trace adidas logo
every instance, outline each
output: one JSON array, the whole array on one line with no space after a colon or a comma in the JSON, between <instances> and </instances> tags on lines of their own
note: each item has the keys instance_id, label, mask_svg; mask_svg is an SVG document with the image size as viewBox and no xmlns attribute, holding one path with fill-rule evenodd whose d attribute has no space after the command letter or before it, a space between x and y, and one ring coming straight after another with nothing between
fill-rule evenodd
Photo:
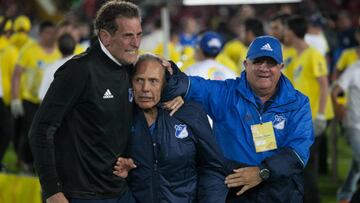
<instances>
[{"instance_id":1,"label":"adidas logo","mask_svg":"<svg viewBox=\"0 0 360 203\"><path fill-rule=\"evenodd\" d=\"M261 50L273 51L273 50L270 45L271 44L267 43L261 47Z\"/></svg>"},{"instance_id":2,"label":"adidas logo","mask_svg":"<svg viewBox=\"0 0 360 203\"><path fill-rule=\"evenodd\" d=\"M103 99L109 99L114 97L111 93L109 89L108 88L103 96Z\"/></svg>"}]
</instances>

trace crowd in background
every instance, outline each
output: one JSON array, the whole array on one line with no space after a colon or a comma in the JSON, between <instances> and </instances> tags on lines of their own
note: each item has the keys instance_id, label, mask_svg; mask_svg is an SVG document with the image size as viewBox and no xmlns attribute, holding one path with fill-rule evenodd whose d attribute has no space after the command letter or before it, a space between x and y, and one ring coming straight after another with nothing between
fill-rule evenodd
<instances>
[{"instance_id":1,"label":"crowd in background","mask_svg":"<svg viewBox=\"0 0 360 203\"><path fill-rule=\"evenodd\" d=\"M182 71L194 73L195 65L209 57L222 66L223 71L208 71L202 76L213 79L223 79L241 75L248 45L258 36L268 34L279 38L283 45L285 67L283 71L293 83L295 87L310 97L310 101L316 103L323 99L325 104L312 104L320 110L312 109L315 128L316 140L312 150L312 154L305 178L305 198L310 202L320 202L316 178L317 174L325 174L329 172L327 160L327 130L316 133L316 130L330 125L322 125L317 119L328 123L333 120L341 121L343 116L342 108L347 99L337 98L334 107L330 99L331 87L344 71L360 58L360 20L359 15L360 3L356 1L313 1L307 0L297 4L276 4L187 7L170 3L161 6L168 6L170 13L170 38L168 46L169 58L177 64ZM17 154L19 169L24 173L33 174L32 158L27 137L31 122L57 68L71 56L83 53L93 40L92 21L98 7L105 1L75 1L70 5L57 6L65 11L61 17L45 18L30 11L31 6L26 4L23 8L17 1L3 1L0 10L0 70L0 114L0 169L6 172L6 167L1 161L11 142ZM160 13L161 5L150 5L141 1L134 1L143 8L143 37L141 45L141 52L152 52L160 55L164 54L163 34ZM302 37L299 21L294 28L288 21L295 15L303 17L307 20L306 32ZM203 42L199 38L206 31L213 31L218 44L213 45L218 48L215 53L211 52L210 38ZM311 60L317 66L321 66L318 71L314 69L315 74L306 74L300 77L298 68L309 66ZM305 42L311 49L302 47ZM305 52L312 57L304 56ZM353 157L356 165L357 157ZM305 82L310 87L304 87Z\"/></svg>"}]
</instances>

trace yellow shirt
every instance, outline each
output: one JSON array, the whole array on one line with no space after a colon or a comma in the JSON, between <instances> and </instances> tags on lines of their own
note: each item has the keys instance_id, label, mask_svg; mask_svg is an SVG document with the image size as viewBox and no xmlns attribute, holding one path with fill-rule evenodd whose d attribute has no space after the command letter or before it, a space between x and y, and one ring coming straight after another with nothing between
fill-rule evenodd
<instances>
[{"instance_id":1,"label":"yellow shirt","mask_svg":"<svg viewBox=\"0 0 360 203\"><path fill-rule=\"evenodd\" d=\"M173 43L169 43L168 46L169 56L172 61L176 63L178 63L179 62L181 58L181 54L180 51L178 51L176 47ZM154 49L153 53L162 56L164 56L163 43L159 43L157 47Z\"/></svg>"},{"instance_id":2,"label":"yellow shirt","mask_svg":"<svg viewBox=\"0 0 360 203\"><path fill-rule=\"evenodd\" d=\"M82 53L87 50L79 44L76 44L74 52L75 55L77 55Z\"/></svg>"},{"instance_id":3,"label":"yellow shirt","mask_svg":"<svg viewBox=\"0 0 360 203\"><path fill-rule=\"evenodd\" d=\"M4 36L1 36L0 34L0 51L4 49L9 43L9 39Z\"/></svg>"},{"instance_id":4,"label":"yellow shirt","mask_svg":"<svg viewBox=\"0 0 360 203\"><path fill-rule=\"evenodd\" d=\"M308 97L310 101L310 104L313 120L316 116L319 108L319 104L320 88L317 78L323 76L328 76L328 71L326 61L324 56L319 52L315 48L309 47L300 55L293 60L292 64L294 68L294 87ZM330 95L328 95L326 105L325 111L325 115L326 119L331 119L334 115L331 102Z\"/></svg>"},{"instance_id":5,"label":"yellow shirt","mask_svg":"<svg viewBox=\"0 0 360 203\"><path fill-rule=\"evenodd\" d=\"M10 105L11 99L11 82L12 76L15 66L18 56L19 51L16 46L12 45L8 45L4 50L0 56L0 65L2 73L1 72L2 79L3 95L3 99L4 103L6 106Z\"/></svg>"},{"instance_id":6,"label":"yellow shirt","mask_svg":"<svg viewBox=\"0 0 360 203\"><path fill-rule=\"evenodd\" d=\"M283 59L284 67L282 70L283 74L293 83L294 78L293 77L294 66L292 65L291 64L295 57L296 59L297 55L297 52L295 48L286 46L283 46Z\"/></svg>"},{"instance_id":7,"label":"yellow shirt","mask_svg":"<svg viewBox=\"0 0 360 203\"><path fill-rule=\"evenodd\" d=\"M237 66L238 70L234 72L239 73L242 71L242 64L246 57L247 51L247 47L239 40L237 38L226 43L222 52L230 58Z\"/></svg>"},{"instance_id":8,"label":"yellow shirt","mask_svg":"<svg viewBox=\"0 0 360 203\"><path fill-rule=\"evenodd\" d=\"M28 43L31 43L35 41L26 33L22 32L17 32L19 33L14 33L10 38L10 43L15 46L18 48L16 49L20 49Z\"/></svg>"},{"instance_id":9,"label":"yellow shirt","mask_svg":"<svg viewBox=\"0 0 360 203\"><path fill-rule=\"evenodd\" d=\"M215 60L219 63L227 67L233 71L238 76L239 76L241 71L240 70L237 66L228 56L223 53L219 53L216 57Z\"/></svg>"},{"instance_id":10,"label":"yellow shirt","mask_svg":"<svg viewBox=\"0 0 360 203\"><path fill-rule=\"evenodd\" d=\"M351 65L360 58L356 50L358 48L348 48L343 51L336 65L338 71L342 71L344 70Z\"/></svg>"},{"instance_id":11,"label":"yellow shirt","mask_svg":"<svg viewBox=\"0 0 360 203\"><path fill-rule=\"evenodd\" d=\"M46 66L61 58L60 52L56 47L52 53L46 53L40 45L36 42L30 43L23 47L20 51L19 57L17 63L25 69L21 77L20 86L20 95L22 99L35 103L40 103L40 99L38 97L38 92L41 81L42 81L43 71Z\"/></svg>"}]
</instances>

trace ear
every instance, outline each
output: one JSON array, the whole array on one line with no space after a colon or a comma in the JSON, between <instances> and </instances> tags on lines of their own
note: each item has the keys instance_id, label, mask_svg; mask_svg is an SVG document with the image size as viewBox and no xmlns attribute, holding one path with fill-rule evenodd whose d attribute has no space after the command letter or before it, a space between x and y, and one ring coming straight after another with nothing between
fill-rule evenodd
<instances>
[{"instance_id":1,"label":"ear","mask_svg":"<svg viewBox=\"0 0 360 203\"><path fill-rule=\"evenodd\" d=\"M284 68L284 64L283 62L280 66L280 70L282 70Z\"/></svg>"},{"instance_id":2,"label":"ear","mask_svg":"<svg viewBox=\"0 0 360 203\"><path fill-rule=\"evenodd\" d=\"M247 68L247 62L246 58L243 62L243 66L246 70Z\"/></svg>"},{"instance_id":3,"label":"ear","mask_svg":"<svg viewBox=\"0 0 360 203\"><path fill-rule=\"evenodd\" d=\"M99 37L104 46L107 47L110 45L110 40L111 36L109 32L103 29L102 28L99 32Z\"/></svg>"}]
</instances>

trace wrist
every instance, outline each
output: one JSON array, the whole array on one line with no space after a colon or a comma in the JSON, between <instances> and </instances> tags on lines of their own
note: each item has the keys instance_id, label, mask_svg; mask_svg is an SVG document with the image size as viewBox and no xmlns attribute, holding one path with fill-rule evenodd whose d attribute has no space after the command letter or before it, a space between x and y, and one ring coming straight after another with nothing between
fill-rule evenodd
<instances>
[{"instance_id":1,"label":"wrist","mask_svg":"<svg viewBox=\"0 0 360 203\"><path fill-rule=\"evenodd\" d=\"M322 120L326 120L325 115L323 113L319 113L316 115L316 119Z\"/></svg>"},{"instance_id":2,"label":"wrist","mask_svg":"<svg viewBox=\"0 0 360 203\"><path fill-rule=\"evenodd\" d=\"M267 181L270 177L270 170L268 168L261 166L259 168L259 175L262 181Z\"/></svg>"}]
</instances>

